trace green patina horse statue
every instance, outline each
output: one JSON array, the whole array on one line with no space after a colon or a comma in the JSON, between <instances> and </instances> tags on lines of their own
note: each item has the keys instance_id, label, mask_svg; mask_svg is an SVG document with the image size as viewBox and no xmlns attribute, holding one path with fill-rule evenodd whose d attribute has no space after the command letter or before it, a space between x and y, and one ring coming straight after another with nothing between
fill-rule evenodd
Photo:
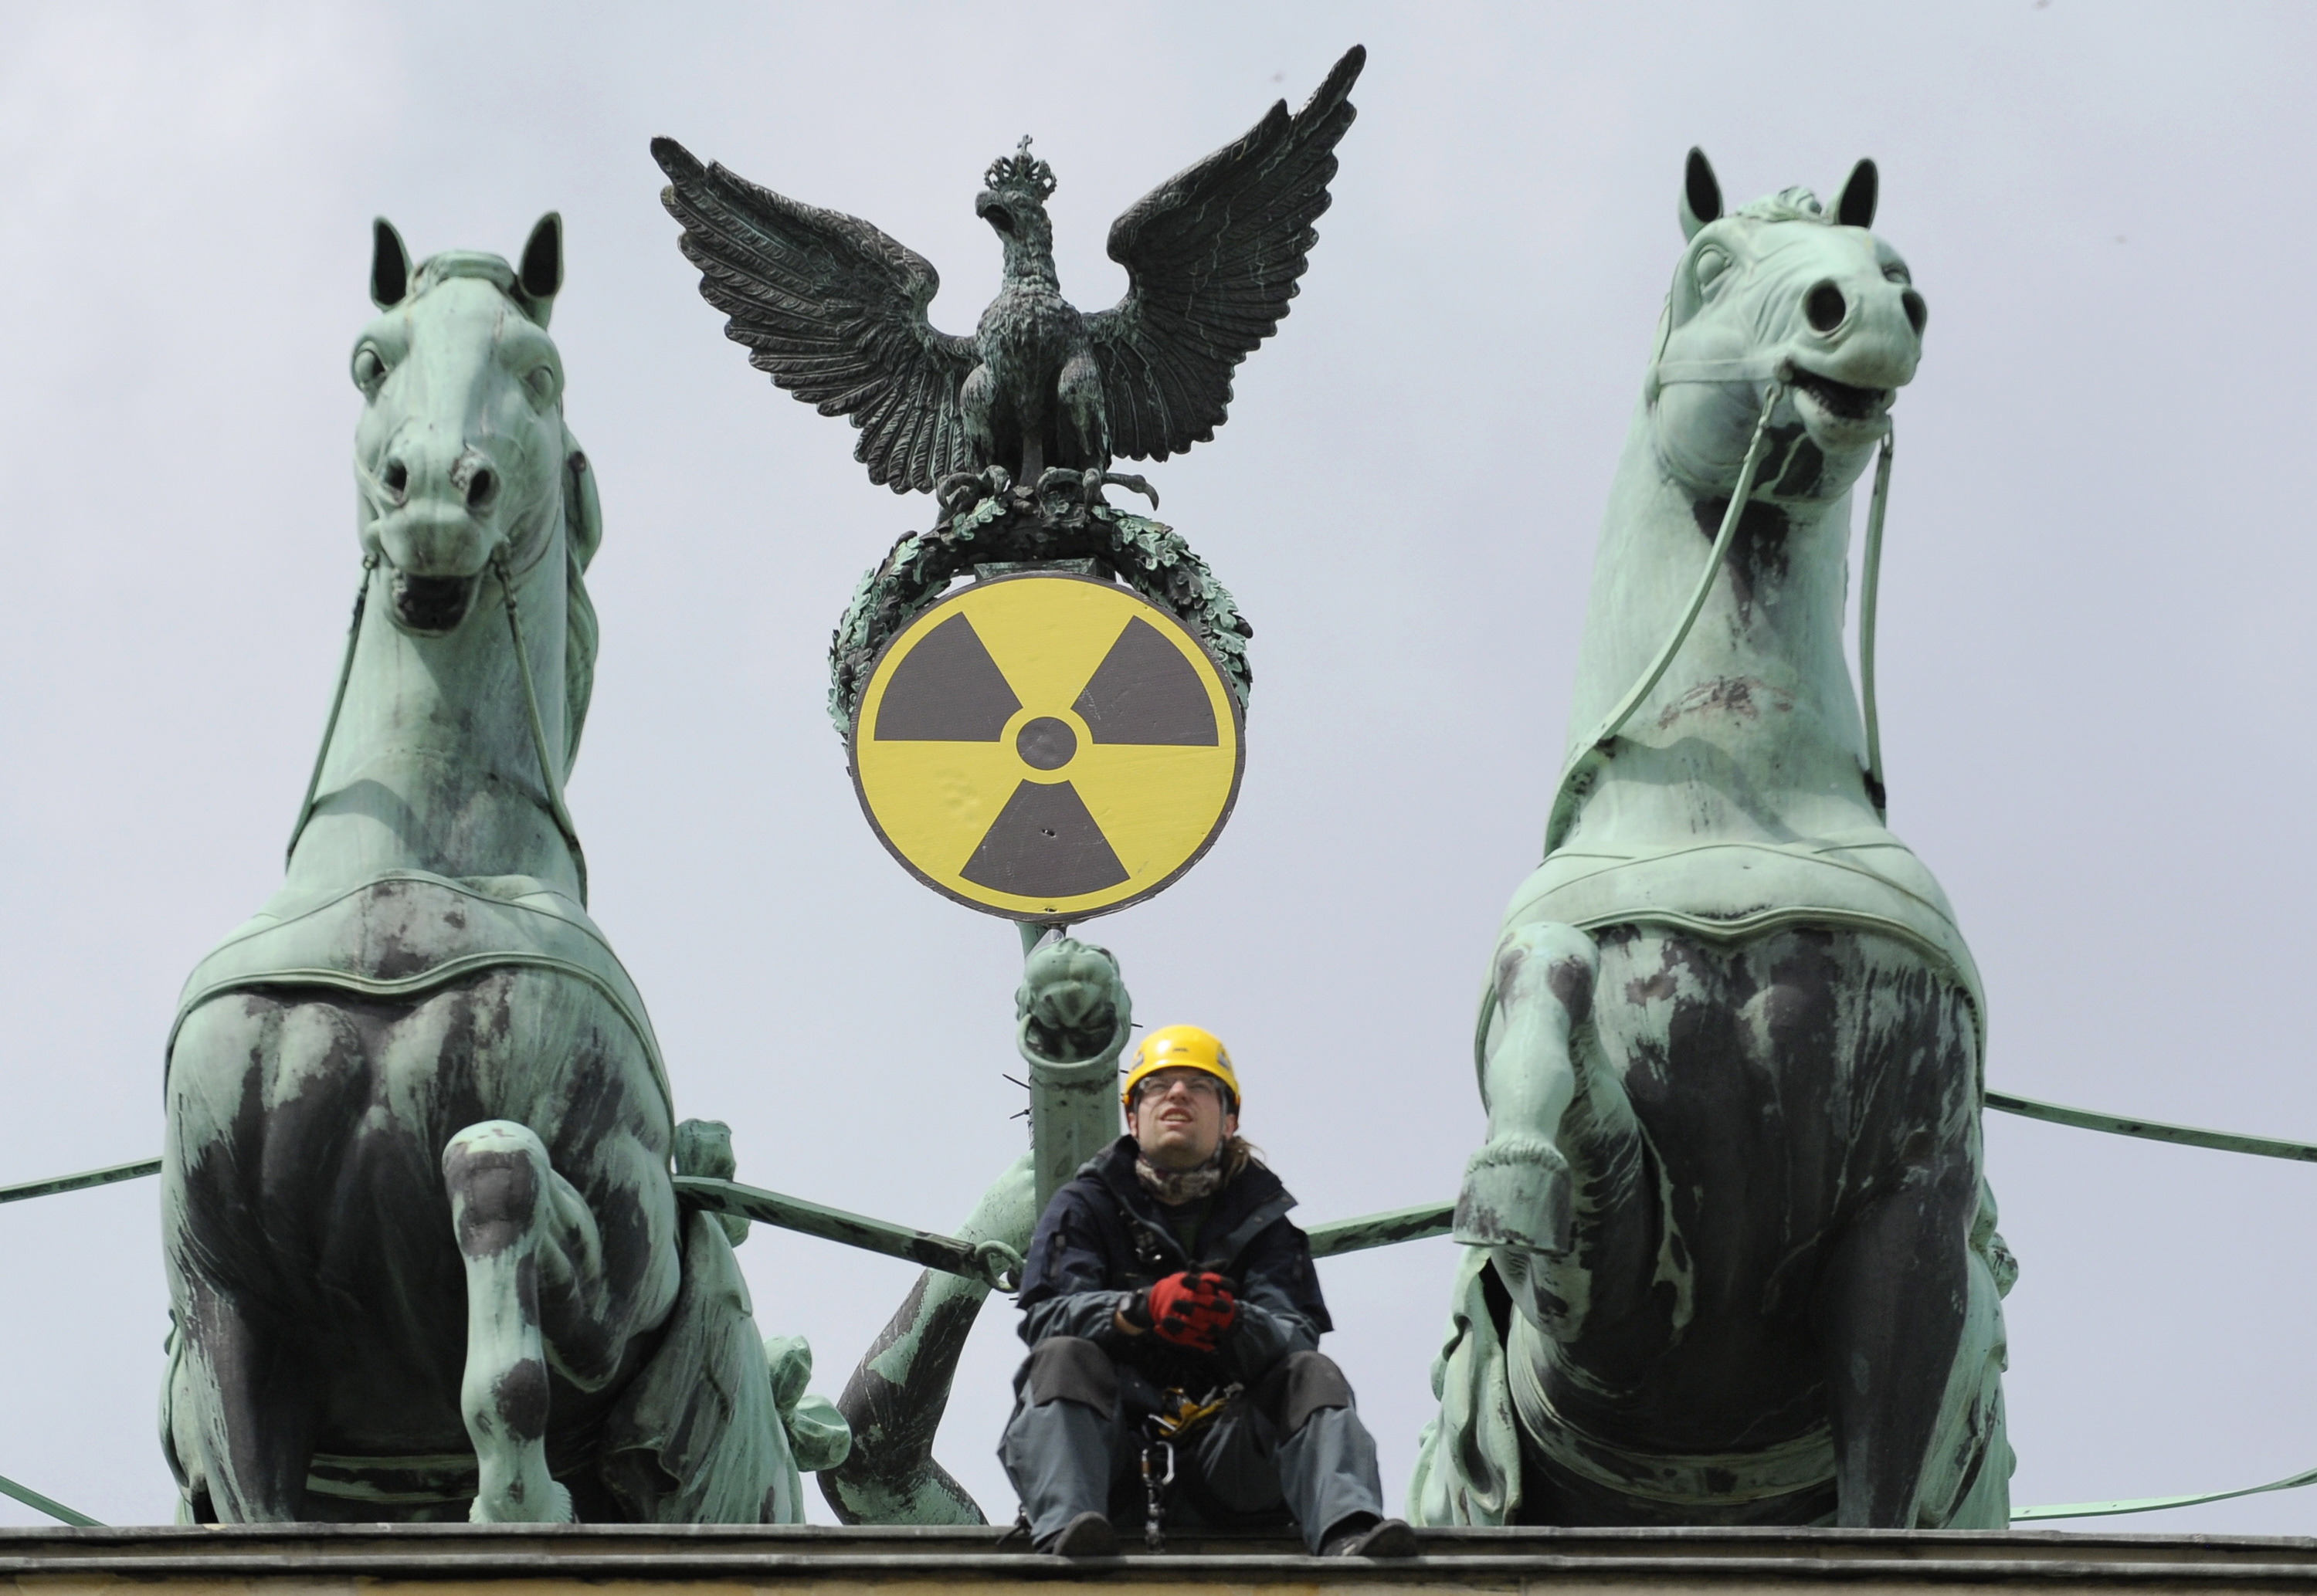
<instances>
[{"instance_id":1,"label":"green patina horse statue","mask_svg":"<svg viewBox=\"0 0 2317 1596\"><path fill-rule=\"evenodd\" d=\"M354 450L363 576L327 731L293 835L283 889L201 961L187 984L168 1048L163 1224L174 1320L162 1433L190 1520L799 1521L800 1473L842 1452L842 1425L796 1423L809 1355L798 1342L760 1340L723 1221L677 1208L670 1157L729 1176L729 1140L678 1133L658 1047L640 994L585 909L585 862L561 793L586 718L596 640L583 575L602 536L593 474L563 419L564 371L546 324L563 277L561 222L550 214L514 265L484 253L443 253L416 267L391 226L377 224L371 291L380 312L356 341L351 371L364 403Z\"/></svg>"},{"instance_id":2,"label":"green patina horse statue","mask_svg":"<svg viewBox=\"0 0 2317 1596\"><path fill-rule=\"evenodd\" d=\"M1487 985L1477 1049L1489 1137L1466 1170L1454 1226L1463 1253L1447 1344L1434 1371L1442 1410L1421 1443L1409 1516L1432 1523L1764 1524L2002 1528L2008 1518L2000 1297L2017 1271L1996 1233L1980 1142L1985 1005L1972 958L1937 882L1885 825L1871 682L1872 602L1893 398L1916 373L1927 310L1901 257L1871 230L1878 178L1862 161L1829 208L1796 188L1725 216L1712 167L1693 151L1679 207L1687 245L1676 273L1599 543L1572 713L1573 745L1550 815L1543 862L1513 896ZM1841 650L1853 489L1880 444L1862 623L1865 718Z\"/></svg>"}]
</instances>

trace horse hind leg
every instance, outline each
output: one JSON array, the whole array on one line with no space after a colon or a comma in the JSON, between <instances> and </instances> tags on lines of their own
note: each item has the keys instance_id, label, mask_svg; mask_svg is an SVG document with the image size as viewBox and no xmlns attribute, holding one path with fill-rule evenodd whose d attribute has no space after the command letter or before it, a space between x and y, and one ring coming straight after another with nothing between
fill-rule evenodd
<instances>
[{"instance_id":1,"label":"horse hind leg","mask_svg":"<svg viewBox=\"0 0 2317 1596\"><path fill-rule=\"evenodd\" d=\"M293 1335L208 1282L188 1279L178 1287L177 1321L172 1327L163 1398L164 1446L180 1482L183 1508L192 1522L292 1522L305 1517L305 1486L319 1407L313 1369Z\"/></svg>"},{"instance_id":2,"label":"horse hind leg","mask_svg":"<svg viewBox=\"0 0 2317 1596\"><path fill-rule=\"evenodd\" d=\"M1965 1239L1978 1193L1966 1159L1952 1157L1914 1173L1864 1208L1835 1240L1819 1284L1817 1308L1837 1465L1839 1527L1849 1528L1946 1527L1937 1520L1922 1523L1922 1485L1941 1440L1939 1425L1971 1308L1973 1261Z\"/></svg>"},{"instance_id":3,"label":"horse hind leg","mask_svg":"<svg viewBox=\"0 0 2317 1596\"><path fill-rule=\"evenodd\" d=\"M479 1463L479 1489L470 1514L475 1522L568 1522L574 1518L570 1493L549 1472L544 1442L550 1413L550 1378L540 1308L540 1279L557 1180L544 1146L531 1129L511 1121L493 1120L470 1127L452 1137L443 1157L443 1176L452 1204L454 1234L465 1263L469 1335L460 1406Z\"/></svg>"}]
</instances>

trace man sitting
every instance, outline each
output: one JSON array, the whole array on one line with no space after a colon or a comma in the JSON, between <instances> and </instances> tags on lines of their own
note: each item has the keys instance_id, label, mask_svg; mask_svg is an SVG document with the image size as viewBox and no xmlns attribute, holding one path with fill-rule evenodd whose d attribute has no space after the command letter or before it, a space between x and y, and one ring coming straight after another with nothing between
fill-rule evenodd
<instances>
[{"instance_id":1,"label":"man sitting","mask_svg":"<svg viewBox=\"0 0 2317 1596\"><path fill-rule=\"evenodd\" d=\"M1238 1135L1239 1083L1228 1055L1215 1037L1194 1026L1172 1026L1151 1033L1131 1059L1123 1095L1132 1132L1083 1167L1047 1206L1029 1245L1020 1300L1030 1353L1015 1380L1017 1401L998 1449L1041 1549L1069 1556L1109 1556L1118 1547L1108 1510L1114 1490L1139 1476L1154 1414L1173 1426L1176 1483L1216 1520L1290 1512L1314 1553L1377 1556L1412 1556L1415 1538L1406 1523L1384 1517L1374 1443L1355 1413L1348 1382L1316 1343L1330 1325L1305 1235L1285 1216L1295 1199Z\"/></svg>"}]
</instances>

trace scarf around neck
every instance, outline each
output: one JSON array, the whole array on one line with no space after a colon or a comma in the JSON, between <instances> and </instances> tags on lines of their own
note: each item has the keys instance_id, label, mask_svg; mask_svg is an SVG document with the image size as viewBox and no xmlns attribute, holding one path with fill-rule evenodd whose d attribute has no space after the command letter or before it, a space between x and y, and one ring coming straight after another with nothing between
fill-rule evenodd
<instances>
[{"instance_id":1,"label":"scarf around neck","mask_svg":"<svg viewBox=\"0 0 2317 1596\"><path fill-rule=\"evenodd\" d=\"M1141 1182L1160 1203L1173 1208L1210 1196L1224 1183L1227 1158L1231 1143L1226 1139L1208 1161L1187 1171L1171 1172L1159 1169L1138 1150L1134 1171Z\"/></svg>"}]
</instances>

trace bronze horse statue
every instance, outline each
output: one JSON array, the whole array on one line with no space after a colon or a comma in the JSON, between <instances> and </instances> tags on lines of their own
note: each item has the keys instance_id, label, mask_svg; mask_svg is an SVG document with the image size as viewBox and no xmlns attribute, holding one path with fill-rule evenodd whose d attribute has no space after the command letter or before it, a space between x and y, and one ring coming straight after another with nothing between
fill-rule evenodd
<instances>
[{"instance_id":1,"label":"bronze horse statue","mask_svg":"<svg viewBox=\"0 0 2317 1596\"><path fill-rule=\"evenodd\" d=\"M1678 208L1686 238L1600 539L1572 712L1572 743L1549 819L1543 862L1513 896L1487 983L1477 1048L1489 1137L1466 1170L1454 1234L1465 1245L1447 1344L1434 1371L1442 1410L1422 1441L1409 1516L1432 1523L1758 1524L2004 1528L2011 1461L2001 1411L2002 1296L2014 1275L1981 1166L1984 998L1969 951L1937 880L1887 828L1870 676L1873 588L1896 392L1916 374L1927 309L1901 257L1873 231L1877 172L1861 161L1830 207L1794 188L1725 217L1714 173L1693 150ZM1853 491L1880 444L1861 623L1865 716L1842 652Z\"/></svg>"},{"instance_id":2,"label":"bronze horse statue","mask_svg":"<svg viewBox=\"0 0 2317 1596\"><path fill-rule=\"evenodd\" d=\"M561 221L550 214L514 265L486 253L446 252L415 267L393 227L377 223L371 290L380 313L355 342L351 373L363 402L354 448L363 575L339 683L279 894L204 958L189 979L168 1047L163 1228L174 1321L162 1431L189 1520L799 1521L799 1471L781 1414L801 1389L801 1343L760 1341L724 1224L676 1205L670 1161L694 1148L692 1172L729 1176L729 1138L679 1134L659 1050L640 994L585 909L585 862L562 794L587 709L596 640L584 576L603 531L592 470L563 420L564 371L547 322L563 278Z\"/></svg>"}]
</instances>

